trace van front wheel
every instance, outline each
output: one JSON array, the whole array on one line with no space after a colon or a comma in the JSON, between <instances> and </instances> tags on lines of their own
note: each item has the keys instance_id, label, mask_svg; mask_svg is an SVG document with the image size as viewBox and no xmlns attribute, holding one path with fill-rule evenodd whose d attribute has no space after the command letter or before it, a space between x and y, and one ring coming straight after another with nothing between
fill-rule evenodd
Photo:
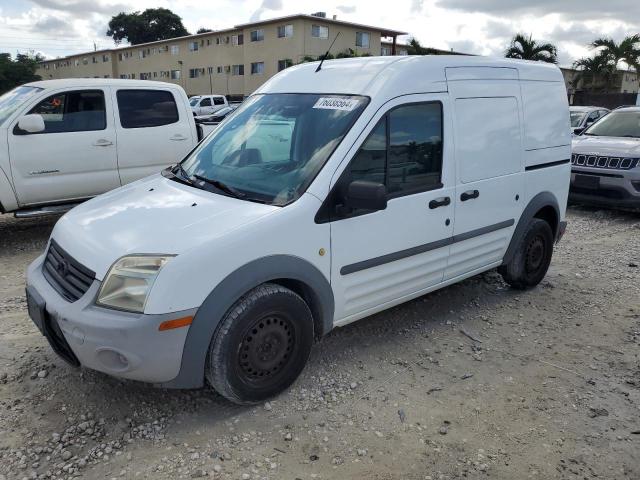
<instances>
[{"instance_id":1,"label":"van front wheel","mask_svg":"<svg viewBox=\"0 0 640 480\"><path fill-rule=\"evenodd\" d=\"M553 233L549 223L535 217L529 224L525 233L522 238L512 259L508 264L499 267L498 271L509 285L517 289L526 289L537 285L545 276L551 261L553 249Z\"/></svg>"},{"instance_id":2,"label":"van front wheel","mask_svg":"<svg viewBox=\"0 0 640 480\"><path fill-rule=\"evenodd\" d=\"M208 383L219 393L234 403L251 404L263 401L279 393L289 387L301 373L309 356L313 340L313 321L311 311L303 299L293 291L276 284L263 284L240 298L225 315L210 345L205 372Z\"/></svg>"}]
</instances>

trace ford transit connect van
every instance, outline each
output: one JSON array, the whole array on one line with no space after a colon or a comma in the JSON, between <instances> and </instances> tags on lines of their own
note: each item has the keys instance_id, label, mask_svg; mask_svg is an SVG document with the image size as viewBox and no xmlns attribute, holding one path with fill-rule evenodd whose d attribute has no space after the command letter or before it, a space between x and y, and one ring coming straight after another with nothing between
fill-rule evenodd
<instances>
[{"instance_id":1,"label":"ford transit connect van","mask_svg":"<svg viewBox=\"0 0 640 480\"><path fill-rule=\"evenodd\" d=\"M196 388L208 384L231 401L243 403L259 402L287 388L303 369L314 340L334 329L495 267L514 288L531 288L542 280L551 261L553 245L563 233L570 172L570 137L568 107L562 74L554 65L458 56L338 59L289 68L269 80L181 163L158 174L97 197L67 213L56 225L44 253L29 266L27 284L29 314L58 354L71 363L117 376L178 388Z\"/></svg>"}]
</instances>

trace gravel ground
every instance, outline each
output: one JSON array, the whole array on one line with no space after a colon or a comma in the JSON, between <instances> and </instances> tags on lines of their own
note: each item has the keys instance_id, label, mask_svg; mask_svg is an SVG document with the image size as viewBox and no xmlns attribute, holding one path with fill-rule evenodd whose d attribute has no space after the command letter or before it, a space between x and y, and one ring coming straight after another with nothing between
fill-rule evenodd
<instances>
[{"instance_id":1,"label":"gravel ground","mask_svg":"<svg viewBox=\"0 0 640 480\"><path fill-rule=\"evenodd\" d=\"M568 214L569 230L557 250L548 275L538 288L525 292L511 291L493 271L337 330L315 345L307 368L289 391L258 407L235 407L210 391L170 391L118 380L93 371L71 368L58 359L27 317L23 276L28 263L40 253L56 219L17 220L7 215L0 217L0 480L31 478L126 478L335 479L354 478L383 479L551 479L639 479L640 471L640 214L572 208Z\"/></svg>"}]
</instances>

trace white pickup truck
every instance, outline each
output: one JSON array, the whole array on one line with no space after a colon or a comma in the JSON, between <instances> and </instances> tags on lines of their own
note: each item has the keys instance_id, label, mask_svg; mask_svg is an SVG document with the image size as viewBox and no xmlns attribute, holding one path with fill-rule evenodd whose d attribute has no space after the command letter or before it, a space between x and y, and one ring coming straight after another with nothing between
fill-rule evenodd
<instances>
[{"instance_id":1,"label":"white pickup truck","mask_svg":"<svg viewBox=\"0 0 640 480\"><path fill-rule=\"evenodd\" d=\"M199 95L190 97L189 102L190 102L190 106L194 116L210 115L224 108L230 106L225 96L221 95Z\"/></svg>"},{"instance_id":2,"label":"white pickup truck","mask_svg":"<svg viewBox=\"0 0 640 480\"><path fill-rule=\"evenodd\" d=\"M0 97L0 213L13 212L18 218L65 211L79 202L159 171L181 160L198 142L200 138L186 94L180 86L161 82L109 79L66 79L34 82L20 86Z\"/></svg>"}]
</instances>

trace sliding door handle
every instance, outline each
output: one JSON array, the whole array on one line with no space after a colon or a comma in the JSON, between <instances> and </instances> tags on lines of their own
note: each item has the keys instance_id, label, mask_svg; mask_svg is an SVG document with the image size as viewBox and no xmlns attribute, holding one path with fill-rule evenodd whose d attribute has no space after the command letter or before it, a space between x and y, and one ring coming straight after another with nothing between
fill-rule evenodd
<instances>
[{"instance_id":1,"label":"sliding door handle","mask_svg":"<svg viewBox=\"0 0 640 480\"><path fill-rule=\"evenodd\" d=\"M440 197L429 202L429 207L430 209L434 209L450 205L451 201L450 197Z\"/></svg>"},{"instance_id":2,"label":"sliding door handle","mask_svg":"<svg viewBox=\"0 0 640 480\"><path fill-rule=\"evenodd\" d=\"M479 191L477 190L472 190L464 192L460 195L460 200L463 202L468 200L475 199L479 197Z\"/></svg>"}]
</instances>

